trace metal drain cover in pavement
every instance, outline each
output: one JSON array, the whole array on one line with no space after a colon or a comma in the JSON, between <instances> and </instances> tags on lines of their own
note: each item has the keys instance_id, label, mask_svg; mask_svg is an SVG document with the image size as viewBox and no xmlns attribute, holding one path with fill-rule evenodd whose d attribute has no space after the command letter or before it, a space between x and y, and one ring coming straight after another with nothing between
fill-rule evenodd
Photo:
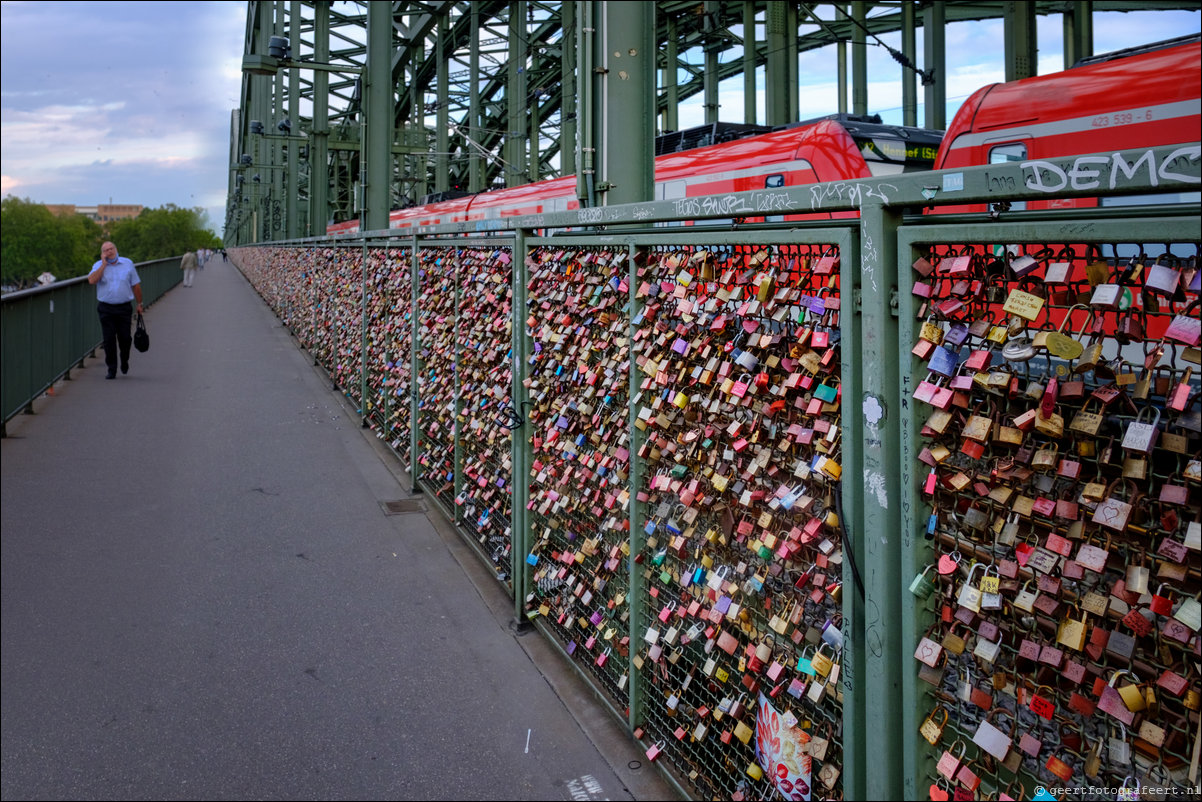
<instances>
[{"instance_id":1,"label":"metal drain cover in pavement","mask_svg":"<svg viewBox=\"0 0 1202 802\"><path fill-rule=\"evenodd\" d=\"M393 515L413 513L422 513L426 512L426 508L423 502L419 499L410 499L406 500L401 500L382 502L380 503L386 515Z\"/></svg>"}]
</instances>

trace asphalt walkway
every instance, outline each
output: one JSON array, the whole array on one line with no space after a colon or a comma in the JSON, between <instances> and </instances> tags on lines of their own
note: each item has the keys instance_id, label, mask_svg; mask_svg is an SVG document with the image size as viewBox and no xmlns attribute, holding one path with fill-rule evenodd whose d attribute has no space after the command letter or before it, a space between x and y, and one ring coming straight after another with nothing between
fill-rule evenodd
<instances>
[{"instance_id":1,"label":"asphalt walkway","mask_svg":"<svg viewBox=\"0 0 1202 802\"><path fill-rule=\"evenodd\" d=\"M386 516L382 503L410 497L399 462L368 432L235 268L216 259L198 273L194 288L177 287L147 311L150 352L133 354L129 375L105 381L102 352L9 425L2 447L2 603L0 797L16 799L676 799L677 795L566 663L538 633L516 634L512 604L493 576L436 512Z\"/></svg>"}]
</instances>

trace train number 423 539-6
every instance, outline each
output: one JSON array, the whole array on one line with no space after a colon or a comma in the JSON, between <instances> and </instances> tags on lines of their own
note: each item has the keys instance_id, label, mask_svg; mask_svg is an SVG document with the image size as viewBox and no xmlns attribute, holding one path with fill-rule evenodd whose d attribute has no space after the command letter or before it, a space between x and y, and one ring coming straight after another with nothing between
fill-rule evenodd
<instances>
[{"instance_id":1,"label":"train number 423 539-6","mask_svg":"<svg viewBox=\"0 0 1202 802\"><path fill-rule=\"evenodd\" d=\"M1091 122L1092 127L1096 128L1152 121L1154 117L1151 109L1145 109L1136 111L1118 112L1094 117Z\"/></svg>"}]
</instances>

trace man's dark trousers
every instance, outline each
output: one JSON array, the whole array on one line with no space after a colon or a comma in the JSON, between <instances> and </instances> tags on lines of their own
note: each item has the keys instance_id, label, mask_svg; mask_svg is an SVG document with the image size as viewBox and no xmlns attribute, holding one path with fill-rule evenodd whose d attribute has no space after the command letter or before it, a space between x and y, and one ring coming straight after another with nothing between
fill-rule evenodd
<instances>
[{"instance_id":1,"label":"man's dark trousers","mask_svg":"<svg viewBox=\"0 0 1202 802\"><path fill-rule=\"evenodd\" d=\"M120 350L120 361L122 365L128 365L132 339L131 328L133 309L132 301L121 304L110 304L98 301L98 311L102 332L106 366L110 375L115 374L118 366L118 346Z\"/></svg>"}]
</instances>

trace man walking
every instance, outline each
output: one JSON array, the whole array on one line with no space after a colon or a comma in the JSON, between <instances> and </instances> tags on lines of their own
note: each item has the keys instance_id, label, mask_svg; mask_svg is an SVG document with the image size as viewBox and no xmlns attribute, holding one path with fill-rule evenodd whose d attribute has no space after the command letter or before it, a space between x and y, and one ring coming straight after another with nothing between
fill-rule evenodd
<instances>
[{"instance_id":1,"label":"man walking","mask_svg":"<svg viewBox=\"0 0 1202 802\"><path fill-rule=\"evenodd\" d=\"M97 287L98 313L102 331L107 371L106 379L115 379L119 354L121 373L126 374L129 368L129 357L132 339L131 328L134 300L139 314L144 311L140 278L131 260L119 256L116 246L110 241L102 244L101 257L92 267L88 277L89 283Z\"/></svg>"},{"instance_id":2,"label":"man walking","mask_svg":"<svg viewBox=\"0 0 1202 802\"><path fill-rule=\"evenodd\" d=\"M191 251L184 254L181 260L181 268L183 271L183 287L192 287L197 267L197 253Z\"/></svg>"}]
</instances>

